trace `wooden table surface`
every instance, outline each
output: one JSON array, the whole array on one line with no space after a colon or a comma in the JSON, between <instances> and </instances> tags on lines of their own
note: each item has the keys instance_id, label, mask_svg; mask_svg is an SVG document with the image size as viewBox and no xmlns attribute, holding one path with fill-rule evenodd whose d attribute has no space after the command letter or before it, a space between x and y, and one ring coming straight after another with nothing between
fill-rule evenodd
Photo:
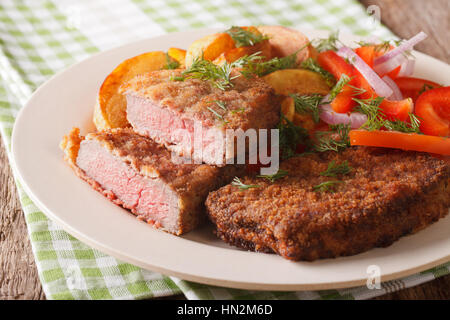
<instances>
[{"instance_id":1,"label":"wooden table surface","mask_svg":"<svg viewBox=\"0 0 450 320\"><path fill-rule=\"evenodd\" d=\"M17 193L3 144L0 144L0 299L46 299L43 291L38 276L28 237L23 214L18 199ZM403 38L408 38L422 30L428 34L429 38L415 48L450 64L450 57L449 25L450 17L449 0L360 0L365 6L378 5L381 10L381 19L383 23L399 36ZM416 287L385 295L376 299L450 299L450 276L446 276ZM175 296L174 298L182 298L182 296Z\"/></svg>"}]
</instances>

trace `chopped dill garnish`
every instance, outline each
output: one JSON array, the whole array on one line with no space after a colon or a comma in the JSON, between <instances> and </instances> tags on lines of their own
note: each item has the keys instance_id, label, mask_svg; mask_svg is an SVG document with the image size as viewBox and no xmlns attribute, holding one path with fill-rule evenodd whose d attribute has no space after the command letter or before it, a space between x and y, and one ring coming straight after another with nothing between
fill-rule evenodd
<instances>
[{"instance_id":1,"label":"chopped dill garnish","mask_svg":"<svg viewBox=\"0 0 450 320\"><path fill-rule=\"evenodd\" d=\"M314 149L319 152L334 151L338 152L349 147L350 143L349 133L351 128L350 125L344 124L339 124L335 125L330 125L330 131L317 131L315 135L315 140Z\"/></svg>"},{"instance_id":2,"label":"chopped dill garnish","mask_svg":"<svg viewBox=\"0 0 450 320\"><path fill-rule=\"evenodd\" d=\"M180 66L179 62L171 58L168 54L169 53L165 53L166 58L166 62L167 62L165 67L163 68L166 69L176 69Z\"/></svg>"},{"instance_id":3,"label":"chopped dill garnish","mask_svg":"<svg viewBox=\"0 0 450 320\"><path fill-rule=\"evenodd\" d=\"M363 41L357 41L356 43L361 47L373 46L376 53L377 52L385 52L389 50L391 45L391 40L387 40L380 43L369 42Z\"/></svg>"},{"instance_id":4,"label":"chopped dill garnish","mask_svg":"<svg viewBox=\"0 0 450 320\"><path fill-rule=\"evenodd\" d=\"M181 75L184 79L189 78L198 79L206 81L210 81L214 86L222 90L225 90L233 86L232 80L240 75L230 76L233 68L232 64L226 63L221 66L215 65L213 62L203 59L203 57L196 57L193 61L190 67L182 72Z\"/></svg>"},{"instance_id":5,"label":"chopped dill garnish","mask_svg":"<svg viewBox=\"0 0 450 320\"><path fill-rule=\"evenodd\" d=\"M259 175L256 177L260 178L264 178L272 182L276 181L276 180L284 177L289 174L288 171L280 169L279 169L277 173L270 175Z\"/></svg>"},{"instance_id":6,"label":"chopped dill garnish","mask_svg":"<svg viewBox=\"0 0 450 320\"><path fill-rule=\"evenodd\" d=\"M212 82L210 83L221 90L225 90L233 87L232 80L240 76L239 72L232 76L231 74L234 68L241 68L256 60L260 60L259 52L258 52L249 56L244 56L231 63L225 63L222 65L217 65L210 61L203 58L203 56L195 58L190 67L183 71L179 77L172 78L173 80L182 81L189 78Z\"/></svg>"},{"instance_id":7,"label":"chopped dill garnish","mask_svg":"<svg viewBox=\"0 0 450 320\"><path fill-rule=\"evenodd\" d=\"M229 111L233 114L239 113L243 113L245 112L245 108L242 107L240 108Z\"/></svg>"},{"instance_id":8,"label":"chopped dill garnish","mask_svg":"<svg viewBox=\"0 0 450 320\"><path fill-rule=\"evenodd\" d=\"M353 93L352 96L357 96L362 94L366 92L368 90L358 87L348 84L347 85L353 89Z\"/></svg>"},{"instance_id":9,"label":"chopped dill garnish","mask_svg":"<svg viewBox=\"0 0 450 320\"><path fill-rule=\"evenodd\" d=\"M419 95L420 95L426 91L431 90L429 89L434 89L435 87L435 86L428 84L425 83L422 87L418 94Z\"/></svg>"},{"instance_id":10,"label":"chopped dill garnish","mask_svg":"<svg viewBox=\"0 0 450 320\"><path fill-rule=\"evenodd\" d=\"M356 42L359 46L364 47L369 46L373 46L375 52L382 52L383 54L391 50L391 46L393 46L397 47L402 44L404 40L400 39L399 40L393 39L391 40L386 40L379 43L360 41ZM404 56L409 57L407 56L412 56L411 50L407 50L402 53Z\"/></svg>"},{"instance_id":11,"label":"chopped dill garnish","mask_svg":"<svg viewBox=\"0 0 450 320\"><path fill-rule=\"evenodd\" d=\"M299 126L297 126L283 115L281 115L280 121L277 127L279 130L279 140L280 154L282 159L286 159L297 155L296 149L299 144L304 144L308 146L310 144L309 139L309 135L307 130Z\"/></svg>"},{"instance_id":12,"label":"chopped dill garnish","mask_svg":"<svg viewBox=\"0 0 450 320\"><path fill-rule=\"evenodd\" d=\"M225 31L225 33L229 34L235 43L236 48L247 46L251 46L255 45L255 44L263 41L269 39L268 37L260 33L257 33L246 30L241 27L236 26L232 26L231 28Z\"/></svg>"},{"instance_id":13,"label":"chopped dill garnish","mask_svg":"<svg viewBox=\"0 0 450 320\"><path fill-rule=\"evenodd\" d=\"M378 97L374 98L362 99L352 98L358 104L354 111L358 111L366 115L368 119L361 127L363 129L370 130L368 131L378 130L384 126L385 120L382 116L383 114L380 105L384 99L383 97Z\"/></svg>"},{"instance_id":14,"label":"chopped dill garnish","mask_svg":"<svg viewBox=\"0 0 450 320\"><path fill-rule=\"evenodd\" d=\"M331 101L341 92L345 85L346 85L353 79L348 76L349 75L343 74L342 73L341 77L333 88L331 89L330 94L329 100Z\"/></svg>"},{"instance_id":15,"label":"chopped dill garnish","mask_svg":"<svg viewBox=\"0 0 450 320\"><path fill-rule=\"evenodd\" d=\"M217 105L222 109L226 111L227 110L226 106L224 102L219 100L218 100L211 101Z\"/></svg>"},{"instance_id":16,"label":"chopped dill garnish","mask_svg":"<svg viewBox=\"0 0 450 320\"><path fill-rule=\"evenodd\" d=\"M336 163L333 159L328 165L327 170L324 171L320 173L320 175L330 177L335 177L338 175L345 175L349 173L350 173L353 168L348 165L348 161L347 160L343 162L340 164L336 164Z\"/></svg>"},{"instance_id":17,"label":"chopped dill garnish","mask_svg":"<svg viewBox=\"0 0 450 320\"><path fill-rule=\"evenodd\" d=\"M318 52L329 51L327 50L337 51L338 49L338 43L340 43L339 36L339 30L336 31L329 34L328 38L324 39L313 39L312 44Z\"/></svg>"},{"instance_id":18,"label":"chopped dill garnish","mask_svg":"<svg viewBox=\"0 0 450 320\"><path fill-rule=\"evenodd\" d=\"M304 95L292 94L288 94L294 101L295 111L300 114L310 114L315 122L318 123L320 120L320 111L318 106L323 99L323 95L319 94L310 94Z\"/></svg>"},{"instance_id":19,"label":"chopped dill garnish","mask_svg":"<svg viewBox=\"0 0 450 320\"><path fill-rule=\"evenodd\" d=\"M313 190L317 192L335 192L338 184L343 183L343 181L332 180L330 181L326 181L319 184L313 187Z\"/></svg>"},{"instance_id":20,"label":"chopped dill garnish","mask_svg":"<svg viewBox=\"0 0 450 320\"><path fill-rule=\"evenodd\" d=\"M307 70L309 70L320 74L324 79L329 87L333 87L335 85L336 81L336 80L333 75L326 70L321 67L314 59L310 58L307 59L301 63L301 67Z\"/></svg>"},{"instance_id":21,"label":"chopped dill garnish","mask_svg":"<svg viewBox=\"0 0 450 320\"><path fill-rule=\"evenodd\" d=\"M235 177L232 182L233 187L234 186L236 186L240 189L244 190L252 188L258 188L261 186L257 185L247 185L243 183L242 182L238 177Z\"/></svg>"},{"instance_id":22,"label":"chopped dill garnish","mask_svg":"<svg viewBox=\"0 0 450 320\"><path fill-rule=\"evenodd\" d=\"M361 99L352 98L358 105L355 110L367 115L368 120L360 127L369 131L378 130L382 128L385 128L391 131L396 131L408 133L420 133L420 121L416 115L409 113L410 123L405 121L397 120L388 120L380 107L380 105L384 98L380 97L376 97L378 98Z\"/></svg>"},{"instance_id":23,"label":"chopped dill garnish","mask_svg":"<svg viewBox=\"0 0 450 320\"><path fill-rule=\"evenodd\" d=\"M208 110L213 113L216 117L217 118L225 123L228 123L224 118L223 116L218 113L218 112L213 109L209 107L207 107Z\"/></svg>"},{"instance_id":24,"label":"chopped dill garnish","mask_svg":"<svg viewBox=\"0 0 450 320\"><path fill-rule=\"evenodd\" d=\"M390 121L386 120L384 123L384 127L389 130L392 131L396 131L408 133L421 133L420 130L420 121L417 116L411 113L409 113L410 121L410 123L403 121L398 120L394 121Z\"/></svg>"},{"instance_id":25,"label":"chopped dill garnish","mask_svg":"<svg viewBox=\"0 0 450 320\"><path fill-rule=\"evenodd\" d=\"M310 44L308 43L298 50L290 55L280 58L276 57L271 59L267 61L262 61L263 56L259 56L259 60L254 54L248 57L255 56L244 64L242 64L243 70L242 68L241 73L247 78L255 75L260 77L268 74L278 70L289 69L295 68L297 65L297 54L304 49Z\"/></svg>"}]
</instances>

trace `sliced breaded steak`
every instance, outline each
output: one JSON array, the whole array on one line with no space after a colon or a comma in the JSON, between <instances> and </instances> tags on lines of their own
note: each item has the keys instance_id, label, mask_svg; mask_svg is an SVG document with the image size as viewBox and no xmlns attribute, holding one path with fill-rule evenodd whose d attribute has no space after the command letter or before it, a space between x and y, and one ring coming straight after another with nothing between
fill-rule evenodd
<instances>
[{"instance_id":1,"label":"sliced breaded steak","mask_svg":"<svg viewBox=\"0 0 450 320\"><path fill-rule=\"evenodd\" d=\"M116 129L109 131L88 134L85 138L79 136L79 130L75 129L65 139L62 146L66 154L66 159L81 178L85 180L96 189L115 203L131 210L137 217L169 232L178 235L189 231L196 227L204 216L204 201L208 193L226 183L235 175L238 168L230 167L219 168L214 166L204 165L197 165L175 164L171 161L171 155L169 151L147 138L140 136L128 129Z\"/></svg>"},{"instance_id":2,"label":"sliced breaded steak","mask_svg":"<svg viewBox=\"0 0 450 320\"><path fill-rule=\"evenodd\" d=\"M340 153L315 154L303 157L291 158L279 166L290 173L286 176L273 182L258 177L247 177L240 179L244 183L261 187L241 190L231 184L211 193L208 197L206 203L208 214L217 227L217 235L226 242L239 247L262 252L275 252L290 260L311 260L357 254L375 247L386 247L402 236L418 231L448 214L450 205L450 165L448 161L440 160L427 154L383 149L353 148ZM320 175L333 159L337 165L346 160L353 169L349 174L330 177ZM334 193L315 191L313 187L328 180L341 180Z\"/></svg>"},{"instance_id":3,"label":"sliced breaded steak","mask_svg":"<svg viewBox=\"0 0 450 320\"><path fill-rule=\"evenodd\" d=\"M280 103L273 90L261 79L247 79L241 76L233 80L233 87L226 90L221 90L213 86L210 82L197 79L187 79L183 81L172 81L181 74L181 70L163 70L151 72L137 77L122 86L121 90L127 95L127 117L136 132L151 138L182 156L191 158L199 163L220 164L212 152L194 153L194 128L201 128L202 132L197 134L201 141L202 150L216 150L221 152L225 155L221 159L224 163L226 159L226 146L216 142L215 137L225 137L226 129L267 129L274 128L279 120Z\"/></svg>"}]
</instances>

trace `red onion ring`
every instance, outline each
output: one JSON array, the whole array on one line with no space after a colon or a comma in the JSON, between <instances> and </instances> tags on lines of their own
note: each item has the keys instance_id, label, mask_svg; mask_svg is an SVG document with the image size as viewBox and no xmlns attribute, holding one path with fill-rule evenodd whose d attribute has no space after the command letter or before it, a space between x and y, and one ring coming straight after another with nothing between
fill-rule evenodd
<instances>
[{"instance_id":1,"label":"red onion ring","mask_svg":"<svg viewBox=\"0 0 450 320\"><path fill-rule=\"evenodd\" d=\"M367 120L367 116L361 113L357 112L353 112L349 114L347 113L338 113L333 110L330 104L327 104L319 106L320 110L320 116L321 120L328 124L332 125L341 124L349 124L353 130L361 127Z\"/></svg>"},{"instance_id":2,"label":"red onion ring","mask_svg":"<svg viewBox=\"0 0 450 320\"><path fill-rule=\"evenodd\" d=\"M407 59L401 66L401 68L398 74L398 77L407 77L412 75L414 71L415 64L415 60L413 59Z\"/></svg>"},{"instance_id":3,"label":"red onion ring","mask_svg":"<svg viewBox=\"0 0 450 320\"><path fill-rule=\"evenodd\" d=\"M397 101L399 101L403 99L403 96L399 88L395 82L388 76L387 75L382 78L382 80L392 89L393 93L390 97L386 97L390 100Z\"/></svg>"},{"instance_id":4,"label":"red onion ring","mask_svg":"<svg viewBox=\"0 0 450 320\"><path fill-rule=\"evenodd\" d=\"M408 40L399 45L399 46L379 57L374 60L374 65L378 65L385 62L406 51L410 50L418 43L427 38L427 33L426 35L424 32L420 32Z\"/></svg>"},{"instance_id":5,"label":"red onion ring","mask_svg":"<svg viewBox=\"0 0 450 320\"><path fill-rule=\"evenodd\" d=\"M347 47L343 47L338 50L337 54L344 58L348 59L355 67L367 81L374 90L378 96L385 97L390 97L393 93L392 89L361 59L353 50Z\"/></svg>"},{"instance_id":6,"label":"red onion ring","mask_svg":"<svg viewBox=\"0 0 450 320\"><path fill-rule=\"evenodd\" d=\"M428 37L424 32L421 32L416 35L410 39L406 41L397 47L374 60L374 69L378 74L382 75L387 73L394 69L400 65L407 61L407 57L403 54L404 52L412 49L418 43Z\"/></svg>"}]
</instances>

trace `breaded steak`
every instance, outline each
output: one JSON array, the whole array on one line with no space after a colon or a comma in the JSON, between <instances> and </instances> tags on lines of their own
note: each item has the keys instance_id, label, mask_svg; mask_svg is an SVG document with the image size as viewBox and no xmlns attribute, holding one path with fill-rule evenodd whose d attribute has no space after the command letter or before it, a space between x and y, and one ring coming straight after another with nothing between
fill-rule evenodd
<instances>
[{"instance_id":1,"label":"breaded steak","mask_svg":"<svg viewBox=\"0 0 450 320\"><path fill-rule=\"evenodd\" d=\"M240 76L232 80L233 86L225 90L218 89L208 81L196 79L186 79L182 81L173 81L182 74L180 70L162 70L148 73L137 77L122 86L121 91L125 93L127 100L127 117L134 130L140 134L147 136L183 157L193 159L196 163L221 164L226 162L226 145L221 145L215 137L224 138L227 129L267 129L274 128L279 120L280 102L273 89L261 79L256 78L250 79ZM194 152L194 131L197 127L197 137L201 140L201 144L197 144L204 152ZM223 153L223 157L215 157L215 152Z\"/></svg>"},{"instance_id":2,"label":"breaded steak","mask_svg":"<svg viewBox=\"0 0 450 320\"><path fill-rule=\"evenodd\" d=\"M288 171L288 175L273 182L266 179L248 176L241 179L244 184L259 185L259 187L242 190L231 184L209 194L206 204L209 217L216 224L218 236L230 244L250 250L265 252L275 252L290 260L312 260L352 255L377 247L386 247L401 237L418 231L448 214L450 205L450 165L448 161L436 159L428 154L376 148L352 148L339 153L314 154L302 157L291 158L280 164L280 168ZM320 175L332 160L339 164L345 161L354 169L348 174L329 177ZM343 182L335 185L335 192L314 190L314 187L328 180L339 180Z\"/></svg>"},{"instance_id":3,"label":"breaded steak","mask_svg":"<svg viewBox=\"0 0 450 320\"><path fill-rule=\"evenodd\" d=\"M117 129L89 134L85 137L80 137L78 129L74 129L63 141L62 146L65 152L65 158L79 176L94 188L115 203L131 210L138 218L166 231L178 235L189 231L196 227L205 216L204 211L204 202L209 192L218 188L231 180L240 168L228 166L221 168L207 165L181 164L173 164L170 152L150 139L141 136L128 129Z\"/></svg>"}]
</instances>

